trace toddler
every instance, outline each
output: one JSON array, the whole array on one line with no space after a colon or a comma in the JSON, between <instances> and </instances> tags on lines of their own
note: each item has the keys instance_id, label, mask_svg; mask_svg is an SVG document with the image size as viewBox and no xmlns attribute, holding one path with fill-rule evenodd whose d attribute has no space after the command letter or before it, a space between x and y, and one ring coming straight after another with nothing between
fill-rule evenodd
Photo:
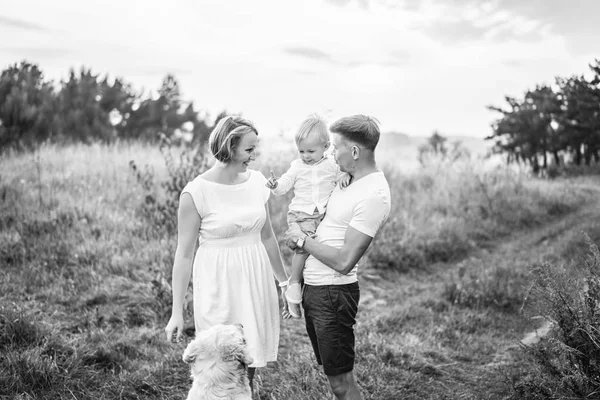
<instances>
[{"instance_id":1,"label":"toddler","mask_svg":"<svg viewBox=\"0 0 600 400\"><path fill-rule=\"evenodd\" d=\"M350 178L348 174L341 172L336 162L325 154L330 145L330 141L328 129L324 120L317 116L311 116L301 124L295 136L295 140L300 158L292 161L288 170L278 179L272 173L266 185L276 195L282 195L293 188L294 196L289 206L287 217L288 228L291 228L293 224L297 224L303 232L310 236L314 234L325 213L327 203L332 192L338 182L343 187L347 186ZM302 292L300 283L302 279L304 264L309 255L306 251L296 248L292 261L292 270L286 297L292 317L297 318L301 317Z\"/></svg>"}]
</instances>

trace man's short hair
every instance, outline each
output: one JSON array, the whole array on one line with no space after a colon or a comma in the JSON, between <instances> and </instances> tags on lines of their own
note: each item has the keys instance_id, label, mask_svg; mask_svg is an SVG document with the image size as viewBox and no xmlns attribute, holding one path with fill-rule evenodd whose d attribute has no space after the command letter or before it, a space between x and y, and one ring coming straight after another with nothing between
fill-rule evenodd
<instances>
[{"instance_id":1,"label":"man's short hair","mask_svg":"<svg viewBox=\"0 0 600 400\"><path fill-rule=\"evenodd\" d=\"M219 161L226 163L230 162L234 151L236 148L242 136L247 133L252 132L258 135L258 132L252 123L240 117L234 116L226 116L219 120L209 137L209 148L214 157Z\"/></svg>"},{"instance_id":2,"label":"man's short hair","mask_svg":"<svg viewBox=\"0 0 600 400\"><path fill-rule=\"evenodd\" d=\"M330 131L333 133L338 133L348 140L356 143L372 151L376 148L380 137L379 122L375 118L365 115L360 114L342 118L333 123L330 127Z\"/></svg>"}]
</instances>

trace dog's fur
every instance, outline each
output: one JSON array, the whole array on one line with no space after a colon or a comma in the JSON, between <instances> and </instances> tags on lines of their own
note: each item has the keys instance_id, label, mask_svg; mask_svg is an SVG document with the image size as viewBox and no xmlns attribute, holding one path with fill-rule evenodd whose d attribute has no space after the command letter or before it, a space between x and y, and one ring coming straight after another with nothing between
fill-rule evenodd
<instances>
[{"instance_id":1,"label":"dog's fur","mask_svg":"<svg viewBox=\"0 0 600 400\"><path fill-rule=\"evenodd\" d=\"M195 339L189 344L183 354L183 360L187 363L191 363L191 375L193 383L186 400L215 400L219 399L240 400L251 400L251 392L246 367L254 361L248 353L242 327L239 323L235 325L216 325L206 330L198 332Z\"/></svg>"}]
</instances>

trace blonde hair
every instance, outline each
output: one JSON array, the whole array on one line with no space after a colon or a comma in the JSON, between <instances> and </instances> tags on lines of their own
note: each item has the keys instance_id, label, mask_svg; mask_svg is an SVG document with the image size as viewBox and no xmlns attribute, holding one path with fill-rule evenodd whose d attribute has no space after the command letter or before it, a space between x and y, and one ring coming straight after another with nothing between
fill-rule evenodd
<instances>
[{"instance_id":1,"label":"blonde hair","mask_svg":"<svg viewBox=\"0 0 600 400\"><path fill-rule=\"evenodd\" d=\"M295 135L295 140L296 144L310 136L313 133L317 134L319 139L324 143L329 143L330 139L329 132L325 120L316 114L313 114L303 121L297 131Z\"/></svg>"},{"instance_id":2,"label":"blonde hair","mask_svg":"<svg viewBox=\"0 0 600 400\"><path fill-rule=\"evenodd\" d=\"M259 135L252 123L240 117L234 116L226 116L219 120L210 135L208 143L211 152L217 160L226 163L231 161L232 155L238 144L241 137L247 133L253 132L254 134Z\"/></svg>"}]
</instances>

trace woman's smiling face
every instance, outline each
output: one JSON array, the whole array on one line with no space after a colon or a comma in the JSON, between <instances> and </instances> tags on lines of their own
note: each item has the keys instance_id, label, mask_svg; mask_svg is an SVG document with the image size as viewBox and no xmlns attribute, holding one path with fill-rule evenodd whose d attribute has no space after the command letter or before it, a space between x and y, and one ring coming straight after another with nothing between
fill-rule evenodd
<instances>
[{"instance_id":1,"label":"woman's smiling face","mask_svg":"<svg viewBox=\"0 0 600 400\"><path fill-rule=\"evenodd\" d=\"M239 167L243 172L247 169L250 162L255 160L256 153L256 147L258 143L258 139L257 135L253 132L249 132L241 136L239 141L233 152L232 163Z\"/></svg>"}]
</instances>

